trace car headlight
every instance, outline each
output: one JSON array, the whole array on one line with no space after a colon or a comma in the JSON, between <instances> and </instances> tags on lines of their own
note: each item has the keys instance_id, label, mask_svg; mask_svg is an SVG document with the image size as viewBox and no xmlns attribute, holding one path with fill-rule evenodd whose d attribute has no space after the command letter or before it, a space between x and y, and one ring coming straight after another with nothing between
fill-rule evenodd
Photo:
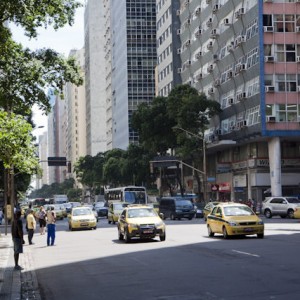
<instances>
[{"instance_id":1,"label":"car headlight","mask_svg":"<svg viewBox=\"0 0 300 300\"><path fill-rule=\"evenodd\" d=\"M233 221L230 221L227 223L231 226L237 226L238 224L237 223Z\"/></svg>"},{"instance_id":2,"label":"car headlight","mask_svg":"<svg viewBox=\"0 0 300 300\"><path fill-rule=\"evenodd\" d=\"M160 227L164 225L164 222L160 221L160 222L155 223L155 227Z\"/></svg>"},{"instance_id":3,"label":"car headlight","mask_svg":"<svg viewBox=\"0 0 300 300\"><path fill-rule=\"evenodd\" d=\"M263 225L264 223L261 219L256 223L259 225Z\"/></svg>"},{"instance_id":4,"label":"car headlight","mask_svg":"<svg viewBox=\"0 0 300 300\"><path fill-rule=\"evenodd\" d=\"M138 229L138 225L136 224L129 223L128 226L128 228L132 230L133 229Z\"/></svg>"}]
</instances>

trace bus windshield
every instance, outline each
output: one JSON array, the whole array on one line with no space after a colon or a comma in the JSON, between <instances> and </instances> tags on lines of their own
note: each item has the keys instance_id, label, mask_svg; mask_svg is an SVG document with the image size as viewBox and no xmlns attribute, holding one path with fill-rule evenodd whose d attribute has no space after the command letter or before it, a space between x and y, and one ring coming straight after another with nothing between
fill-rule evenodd
<instances>
[{"instance_id":1,"label":"bus windshield","mask_svg":"<svg viewBox=\"0 0 300 300\"><path fill-rule=\"evenodd\" d=\"M142 191L125 191L124 200L126 202L132 204L145 204L146 202L146 193Z\"/></svg>"}]
</instances>

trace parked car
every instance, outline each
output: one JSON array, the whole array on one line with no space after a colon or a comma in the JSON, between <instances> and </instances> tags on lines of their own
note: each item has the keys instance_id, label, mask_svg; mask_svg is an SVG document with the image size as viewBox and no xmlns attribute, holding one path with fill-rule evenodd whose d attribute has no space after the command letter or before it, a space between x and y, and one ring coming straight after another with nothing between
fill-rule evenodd
<instances>
[{"instance_id":1,"label":"parked car","mask_svg":"<svg viewBox=\"0 0 300 300\"><path fill-rule=\"evenodd\" d=\"M97 213L98 217L107 217L108 213L108 207L107 207L105 202L101 201L102 202L96 202L94 206L94 208Z\"/></svg>"},{"instance_id":2,"label":"parked car","mask_svg":"<svg viewBox=\"0 0 300 300\"><path fill-rule=\"evenodd\" d=\"M204 211L205 203L201 202L195 202L194 205L196 213L195 214L195 218L203 218L204 216Z\"/></svg>"},{"instance_id":3,"label":"parked car","mask_svg":"<svg viewBox=\"0 0 300 300\"><path fill-rule=\"evenodd\" d=\"M165 241L166 235L165 225L161 217L157 214L155 210L147 205L128 205L122 212L119 218L118 223L118 237L120 241L124 239L128 243L133 238L154 238L159 235L160 241Z\"/></svg>"},{"instance_id":4,"label":"parked car","mask_svg":"<svg viewBox=\"0 0 300 300\"><path fill-rule=\"evenodd\" d=\"M95 229L96 231L97 225L97 221L95 215L91 209L92 208L84 206L80 206L78 207L74 207L71 212L68 216L69 230L73 231L75 229Z\"/></svg>"},{"instance_id":5,"label":"parked car","mask_svg":"<svg viewBox=\"0 0 300 300\"><path fill-rule=\"evenodd\" d=\"M264 224L263 222L250 207L244 204L234 203L220 203L214 207L211 213L207 217L207 228L209 237L213 237L216 232L222 234L225 239L235 235L254 235L256 234L258 238L264 238Z\"/></svg>"},{"instance_id":6,"label":"parked car","mask_svg":"<svg viewBox=\"0 0 300 300\"><path fill-rule=\"evenodd\" d=\"M190 221L195 215L195 211L193 203L189 200L184 198L176 197L162 197L159 202L159 211L164 215L164 219L169 218L172 220L178 219L179 220L182 218L188 218Z\"/></svg>"},{"instance_id":7,"label":"parked car","mask_svg":"<svg viewBox=\"0 0 300 300\"><path fill-rule=\"evenodd\" d=\"M210 202L206 204L203 210L203 216L205 221L207 221L207 217L208 215L216 205L217 205L221 202Z\"/></svg>"},{"instance_id":8,"label":"parked car","mask_svg":"<svg viewBox=\"0 0 300 300\"><path fill-rule=\"evenodd\" d=\"M272 218L272 216L280 216L283 218L287 217L292 218L294 218L295 210L296 210L300 209L300 201L298 198L294 197L268 197L263 201L262 206L262 211L264 215L268 218Z\"/></svg>"},{"instance_id":9,"label":"parked car","mask_svg":"<svg viewBox=\"0 0 300 300\"><path fill-rule=\"evenodd\" d=\"M115 203L111 203L109 204L108 213L107 220L108 218L108 224L110 224L112 223L114 224L119 221L118 220L120 215L124 209L124 208L128 206L128 204L123 202L117 202Z\"/></svg>"}]
</instances>

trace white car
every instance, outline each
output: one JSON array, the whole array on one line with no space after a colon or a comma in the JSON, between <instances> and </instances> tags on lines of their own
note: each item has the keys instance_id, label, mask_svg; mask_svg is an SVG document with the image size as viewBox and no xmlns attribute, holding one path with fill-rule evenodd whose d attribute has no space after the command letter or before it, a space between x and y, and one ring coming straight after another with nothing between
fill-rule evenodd
<instances>
[{"instance_id":1,"label":"white car","mask_svg":"<svg viewBox=\"0 0 300 300\"><path fill-rule=\"evenodd\" d=\"M272 218L272 216L280 216L283 218L287 217L292 218L294 218L294 215L295 211L300 209L300 200L296 197L268 197L263 201L262 206L262 211L264 215L268 218Z\"/></svg>"}]
</instances>

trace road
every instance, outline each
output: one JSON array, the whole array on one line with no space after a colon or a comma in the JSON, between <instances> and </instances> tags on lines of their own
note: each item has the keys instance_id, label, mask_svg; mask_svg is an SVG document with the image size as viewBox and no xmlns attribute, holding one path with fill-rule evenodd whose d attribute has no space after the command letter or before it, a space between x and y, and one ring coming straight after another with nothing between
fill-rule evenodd
<instances>
[{"instance_id":1,"label":"road","mask_svg":"<svg viewBox=\"0 0 300 300\"><path fill-rule=\"evenodd\" d=\"M300 221L296 220L275 218L265 221L265 239L259 239L255 237L237 238L225 240L220 236L208 238L205 222L201 219L174 221L167 220L167 240L161 243L158 239L149 241L133 241L129 245L118 240L116 225L108 225L106 218L99 221L97 230L69 232L66 220L57 222L57 238L55 247L46 247L46 237L35 233L34 239L35 245L30 247L42 298L46 300L76 299L153 300L214 300L229 299L244 300L263 299L298 300L300 296L299 260L300 244Z\"/></svg>"}]
</instances>

